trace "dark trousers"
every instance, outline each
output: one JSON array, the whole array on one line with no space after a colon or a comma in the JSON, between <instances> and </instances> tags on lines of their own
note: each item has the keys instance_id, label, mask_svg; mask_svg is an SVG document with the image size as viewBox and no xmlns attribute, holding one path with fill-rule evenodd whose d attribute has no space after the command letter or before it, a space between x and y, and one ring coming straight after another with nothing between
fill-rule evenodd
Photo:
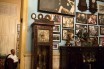
<instances>
[{"instance_id":1,"label":"dark trousers","mask_svg":"<svg viewBox=\"0 0 104 69\"><path fill-rule=\"evenodd\" d=\"M17 62L15 63L14 64L14 69L17 69L18 62Z\"/></svg>"}]
</instances>

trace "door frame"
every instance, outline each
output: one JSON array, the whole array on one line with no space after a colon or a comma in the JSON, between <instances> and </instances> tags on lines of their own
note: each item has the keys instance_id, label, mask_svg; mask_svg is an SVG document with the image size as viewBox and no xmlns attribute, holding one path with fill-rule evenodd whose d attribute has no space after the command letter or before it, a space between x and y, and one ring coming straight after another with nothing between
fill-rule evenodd
<instances>
[{"instance_id":1,"label":"door frame","mask_svg":"<svg viewBox=\"0 0 104 69\"><path fill-rule=\"evenodd\" d=\"M28 0L21 0L21 5L20 18L20 34L21 32L20 37L20 51L19 55L20 61L19 69L25 69L25 56L24 58L26 47L27 33L28 17Z\"/></svg>"}]
</instances>

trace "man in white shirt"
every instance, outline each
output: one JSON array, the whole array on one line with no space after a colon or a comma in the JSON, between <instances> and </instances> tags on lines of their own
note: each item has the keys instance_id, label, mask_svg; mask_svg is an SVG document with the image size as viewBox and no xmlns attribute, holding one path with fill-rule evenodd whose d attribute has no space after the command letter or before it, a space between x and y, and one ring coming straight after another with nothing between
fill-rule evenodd
<instances>
[{"instance_id":1,"label":"man in white shirt","mask_svg":"<svg viewBox=\"0 0 104 69\"><path fill-rule=\"evenodd\" d=\"M6 59L6 63L5 61L6 65L6 68L4 69L16 69L17 67L18 62L18 58L15 53L15 50L13 49L11 49L11 54L8 55Z\"/></svg>"}]
</instances>

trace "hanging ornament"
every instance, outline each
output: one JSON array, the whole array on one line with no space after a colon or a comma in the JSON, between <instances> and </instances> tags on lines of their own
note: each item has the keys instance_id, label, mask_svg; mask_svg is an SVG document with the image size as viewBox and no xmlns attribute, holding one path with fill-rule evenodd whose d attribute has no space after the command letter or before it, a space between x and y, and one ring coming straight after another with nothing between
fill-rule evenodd
<instances>
[{"instance_id":1,"label":"hanging ornament","mask_svg":"<svg viewBox=\"0 0 104 69\"><path fill-rule=\"evenodd\" d=\"M97 4L96 0L89 0L89 10L92 14L93 13L97 12Z\"/></svg>"},{"instance_id":2,"label":"hanging ornament","mask_svg":"<svg viewBox=\"0 0 104 69\"><path fill-rule=\"evenodd\" d=\"M78 10L82 11L86 11L87 9L87 5L86 0L79 0L78 6Z\"/></svg>"}]
</instances>

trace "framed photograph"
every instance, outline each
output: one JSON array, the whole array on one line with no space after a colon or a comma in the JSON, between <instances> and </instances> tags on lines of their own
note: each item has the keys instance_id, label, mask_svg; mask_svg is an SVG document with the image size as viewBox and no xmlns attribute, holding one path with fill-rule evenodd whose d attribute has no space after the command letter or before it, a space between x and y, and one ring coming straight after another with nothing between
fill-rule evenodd
<instances>
[{"instance_id":1,"label":"framed photograph","mask_svg":"<svg viewBox=\"0 0 104 69\"><path fill-rule=\"evenodd\" d=\"M17 32L20 32L20 24L17 24Z\"/></svg>"},{"instance_id":2,"label":"framed photograph","mask_svg":"<svg viewBox=\"0 0 104 69\"><path fill-rule=\"evenodd\" d=\"M98 4L98 13L104 13L104 4Z\"/></svg>"},{"instance_id":3,"label":"framed photograph","mask_svg":"<svg viewBox=\"0 0 104 69\"><path fill-rule=\"evenodd\" d=\"M62 27L65 28L74 28L74 18L72 17L67 16L63 16L62 23Z\"/></svg>"},{"instance_id":4,"label":"framed photograph","mask_svg":"<svg viewBox=\"0 0 104 69\"><path fill-rule=\"evenodd\" d=\"M53 26L53 32L58 33L60 33L60 25L57 25L57 24Z\"/></svg>"},{"instance_id":5,"label":"framed photograph","mask_svg":"<svg viewBox=\"0 0 104 69\"><path fill-rule=\"evenodd\" d=\"M79 34L77 33L81 30L83 30L83 32L87 32L87 25L77 24L75 24L75 34Z\"/></svg>"},{"instance_id":6,"label":"framed photograph","mask_svg":"<svg viewBox=\"0 0 104 69\"><path fill-rule=\"evenodd\" d=\"M62 29L62 39L65 40L67 39L67 36L69 32L72 36L72 38L70 39L74 40L73 34L74 36L74 30L70 29Z\"/></svg>"},{"instance_id":7,"label":"framed photograph","mask_svg":"<svg viewBox=\"0 0 104 69\"><path fill-rule=\"evenodd\" d=\"M98 37L89 37L89 42L92 42L94 46L98 44Z\"/></svg>"},{"instance_id":8,"label":"framed photograph","mask_svg":"<svg viewBox=\"0 0 104 69\"><path fill-rule=\"evenodd\" d=\"M61 37L60 34L53 34L53 41L56 42L60 42L61 41Z\"/></svg>"},{"instance_id":9,"label":"framed photograph","mask_svg":"<svg viewBox=\"0 0 104 69\"><path fill-rule=\"evenodd\" d=\"M62 16L61 15L51 14L50 13L51 19L51 21L54 21L54 24L61 24L62 18Z\"/></svg>"},{"instance_id":10,"label":"framed photograph","mask_svg":"<svg viewBox=\"0 0 104 69\"><path fill-rule=\"evenodd\" d=\"M100 25L104 25L104 14L98 14L98 24Z\"/></svg>"},{"instance_id":11,"label":"framed photograph","mask_svg":"<svg viewBox=\"0 0 104 69\"><path fill-rule=\"evenodd\" d=\"M89 25L88 28L89 36L98 36L98 26L93 25Z\"/></svg>"},{"instance_id":12,"label":"framed photograph","mask_svg":"<svg viewBox=\"0 0 104 69\"><path fill-rule=\"evenodd\" d=\"M91 14L87 14L87 23L90 24L97 24L97 15Z\"/></svg>"},{"instance_id":13,"label":"framed photograph","mask_svg":"<svg viewBox=\"0 0 104 69\"><path fill-rule=\"evenodd\" d=\"M38 30L38 35L37 33L38 41L39 42L49 42L49 30Z\"/></svg>"},{"instance_id":14,"label":"framed photograph","mask_svg":"<svg viewBox=\"0 0 104 69\"><path fill-rule=\"evenodd\" d=\"M104 41L104 37L99 37L99 46L103 46L102 45Z\"/></svg>"},{"instance_id":15,"label":"framed photograph","mask_svg":"<svg viewBox=\"0 0 104 69\"><path fill-rule=\"evenodd\" d=\"M21 40L20 39L20 32L17 32L17 41Z\"/></svg>"},{"instance_id":16,"label":"framed photograph","mask_svg":"<svg viewBox=\"0 0 104 69\"><path fill-rule=\"evenodd\" d=\"M79 39L76 35L75 38L75 46L81 46L81 44L80 37Z\"/></svg>"},{"instance_id":17,"label":"framed photograph","mask_svg":"<svg viewBox=\"0 0 104 69\"><path fill-rule=\"evenodd\" d=\"M104 26L100 26L100 35L104 35Z\"/></svg>"},{"instance_id":18,"label":"framed photograph","mask_svg":"<svg viewBox=\"0 0 104 69\"><path fill-rule=\"evenodd\" d=\"M96 0L99 1L104 2L104 0Z\"/></svg>"},{"instance_id":19,"label":"framed photograph","mask_svg":"<svg viewBox=\"0 0 104 69\"><path fill-rule=\"evenodd\" d=\"M67 38L68 29L62 29L62 39L64 40L68 39Z\"/></svg>"},{"instance_id":20,"label":"framed photograph","mask_svg":"<svg viewBox=\"0 0 104 69\"><path fill-rule=\"evenodd\" d=\"M59 45L56 41L56 44L54 41L53 45L53 49L56 50L58 49Z\"/></svg>"},{"instance_id":21,"label":"framed photograph","mask_svg":"<svg viewBox=\"0 0 104 69\"><path fill-rule=\"evenodd\" d=\"M76 23L80 23L85 24L87 23L87 18L85 13L83 13L77 12L76 15Z\"/></svg>"},{"instance_id":22,"label":"framed photograph","mask_svg":"<svg viewBox=\"0 0 104 69\"><path fill-rule=\"evenodd\" d=\"M38 0L38 11L41 12L51 13L58 14L66 15L73 16L75 15L75 0L65 0L67 1L63 0L50 0L52 1L48 0Z\"/></svg>"},{"instance_id":23,"label":"framed photograph","mask_svg":"<svg viewBox=\"0 0 104 69\"><path fill-rule=\"evenodd\" d=\"M70 33L70 40L73 41L74 39L74 30L73 29L69 29L68 32L69 35Z\"/></svg>"}]
</instances>

